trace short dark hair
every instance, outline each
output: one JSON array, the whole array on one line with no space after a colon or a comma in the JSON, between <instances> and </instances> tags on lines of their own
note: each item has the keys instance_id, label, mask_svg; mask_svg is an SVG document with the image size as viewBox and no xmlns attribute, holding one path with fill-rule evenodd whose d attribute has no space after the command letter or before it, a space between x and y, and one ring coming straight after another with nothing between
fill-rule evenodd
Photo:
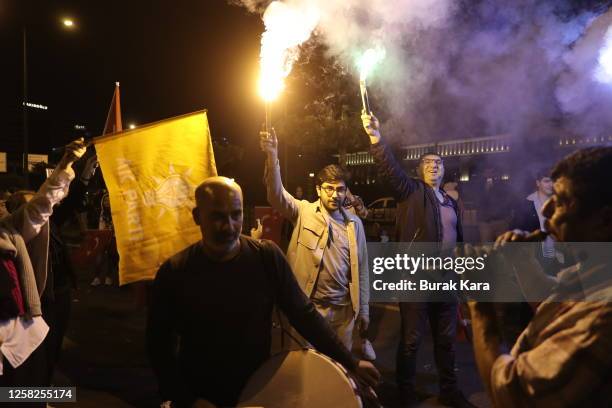
<instances>
[{"instance_id":1,"label":"short dark hair","mask_svg":"<svg viewBox=\"0 0 612 408\"><path fill-rule=\"evenodd\" d=\"M540 181L544 178L551 178L550 171L546 169L540 169L536 171L534 175L536 181Z\"/></svg>"},{"instance_id":2,"label":"short dark hair","mask_svg":"<svg viewBox=\"0 0 612 408\"><path fill-rule=\"evenodd\" d=\"M427 156L437 156L441 159L443 160L441 154L435 151L427 151L419 156L418 158L418 162L421 163L423 159Z\"/></svg>"},{"instance_id":3,"label":"short dark hair","mask_svg":"<svg viewBox=\"0 0 612 408\"><path fill-rule=\"evenodd\" d=\"M351 176L350 172L345 168L339 165L335 164L330 165L326 166L317 173L316 178L316 185L319 186L326 182L331 183L329 182L342 181L348 185L350 180Z\"/></svg>"},{"instance_id":4,"label":"short dark hair","mask_svg":"<svg viewBox=\"0 0 612 408\"><path fill-rule=\"evenodd\" d=\"M575 193L580 203L581 209L596 209L610 205L612 205L612 183L610 180L610 174L612 174L612 147L594 147L580 150L567 156L558 163L554 168L551 175L553 180L563 177L565 177L572 181Z\"/></svg>"}]
</instances>

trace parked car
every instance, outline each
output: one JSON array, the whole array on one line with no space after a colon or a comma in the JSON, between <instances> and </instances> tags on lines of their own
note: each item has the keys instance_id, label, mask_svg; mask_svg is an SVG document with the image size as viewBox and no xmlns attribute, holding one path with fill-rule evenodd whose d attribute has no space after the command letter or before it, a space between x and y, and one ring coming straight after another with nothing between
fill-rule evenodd
<instances>
[{"instance_id":1,"label":"parked car","mask_svg":"<svg viewBox=\"0 0 612 408\"><path fill-rule=\"evenodd\" d=\"M376 200L367 206L368 210L368 214L364 224L367 239L373 241L379 241L381 230L385 230L390 238L394 238L396 210L397 205L396 200L392 197L384 197Z\"/></svg>"}]
</instances>

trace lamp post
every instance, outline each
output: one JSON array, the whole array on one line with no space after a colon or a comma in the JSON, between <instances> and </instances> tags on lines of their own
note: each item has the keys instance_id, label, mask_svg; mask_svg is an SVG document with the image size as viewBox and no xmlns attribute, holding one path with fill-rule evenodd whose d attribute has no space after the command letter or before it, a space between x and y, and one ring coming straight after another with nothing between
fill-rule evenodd
<instances>
[{"instance_id":1,"label":"lamp post","mask_svg":"<svg viewBox=\"0 0 612 408\"><path fill-rule=\"evenodd\" d=\"M27 184L28 180L28 164L29 142L28 110L28 68L27 59L28 55L27 50L27 27L24 20L22 31L22 42L23 64L23 87L22 91L23 95L22 107L23 121L23 159L22 163L23 171ZM75 23L73 19L69 18L63 18L62 23L65 29L71 30L75 28Z\"/></svg>"},{"instance_id":2,"label":"lamp post","mask_svg":"<svg viewBox=\"0 0 612 408\"><path fill-rule=\"evenodd\" d=\"M29 141L27 109L28 93L27 57L27 35L26 26L24 25L22 30L23 62L23 101L22 105L23 113L23 157L22 159L23 173L26 178L26 184L28 181L28 159Z\"/></svg>"}]
</instances>

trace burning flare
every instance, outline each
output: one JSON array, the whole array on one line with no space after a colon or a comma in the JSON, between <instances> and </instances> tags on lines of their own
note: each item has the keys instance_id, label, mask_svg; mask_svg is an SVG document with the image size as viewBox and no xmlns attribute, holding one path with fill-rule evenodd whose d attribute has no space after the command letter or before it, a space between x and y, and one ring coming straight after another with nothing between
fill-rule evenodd
<instances>
[{"instance_id":1,"label":"burning flare","mask_svg":"<svg viewBox=\"0 0 612 408\"><path fill-rule=\"evenodd\" d=\"M381 47L371 48L365 51L357 60L357 66L359 70L360 74L360 81L365 81L379 62L385 58L386 53L385 49Z\"/></svg>"},{"instance_id":2,"label":"burning flare","mask_svg":"<svg viewBox=\"0 0 612 408\"><path fill-rule=\"evenodd\" d=\"M363 55L358 58L357 65L360 72L360 87L363 109L364 112L371 114L371 110L367 91L366 80L376 65L384 58L386 53L384 48L379 47L375 48L371 48L365 51Z\"/></svg>"},{"instance_id":3,"label":"burning flare","mask_svg":"<svg viewBox=\"0 0 612 408\"><path fill-rule=\"evenodd\" d=\"M260 59L259 93L267 103L274 100L284 88L284 80L290 73L293 65L299 56L299 46L310 38L312 32L318 24L320 16L319 11L314 2L301 2L302 4L290 1L286 2L274 1L268 7L263 15L263 19L266 29L262 36L262 43Z\"/></svg>"}]
</instances>

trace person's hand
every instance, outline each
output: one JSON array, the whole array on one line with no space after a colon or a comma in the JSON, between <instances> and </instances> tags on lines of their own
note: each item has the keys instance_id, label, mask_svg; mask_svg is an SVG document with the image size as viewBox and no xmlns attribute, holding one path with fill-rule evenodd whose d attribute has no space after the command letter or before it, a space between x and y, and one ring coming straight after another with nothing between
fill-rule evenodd
<instances>
[{"instance_id":1,"label":"person's hand","mask_svg":"<svg viewBox=\"0 0 612 408\"><path fill-rule=\"evenodd\" d=\"M473 258L482 257L486 257L490 256L493 252L493 245L473 245L469 243L463 243L456 246L453 252L455 257L469 257Z\"/></svg>"},{"instance_id":2,"label":"person's hand","mask_svg":"<svg viewBox=\"0 0 612 408\"><path fill-rule=\"evenodd\" d=\"M367 330L369 326L370 320L369 321L369 316L364 314L361 314L357 316L355 324L356 324L359 331L359 333L365 333Z\"/></svg>"},{"instance_id":3,"label":"person's hand","mask_svg":"<svg viewBox=\"0 0 612 408\"><path fill-rule=\"evenodd\" d=\"M354 207L354 197L350 191L350 190L347 186L347 188L344 200L343 200L342 204L345 208Z\"/></svg>"},{"instance_id":4,"label":"person's hand","mask_svg":"<svg viewBox=\"0 0 612 408\"><path fill-rule=\"evenodd\" d=\"M215 405L207 400L203 399L198 399L192 404L192 408L216 408L216 405Z\"/></svg>"},{"instance_id":5,"label":"person's hand","mask_svg":"<svg viewBox=\"0 0 612 408\"><path fill-rule=\"evenodd\" d=\"M498 236L496 240L494 246L494 250L505 246L507 242L528 242L529 240L527 239L529 232L516 229L511 231L508 231Z\"/></svg>"},{"instance_id":6,"label":"person's hand","mask_svg":"<svg viewBox=\"0 0 612 408\"><path fill-rule=\"evenodd\" d=\"M255 228L251 228L250 234L251 238L256 239L261 239L263 235L263 226L261 221L262 220L258 218L256 219L257 223L257 227Z\"/></svg>"},{"instance_id":7,"label":"person's hand","mask_svg":"<svg viewBox=\"0 0 612 408\"><path fill-rule=\"evenodd\" d=\"M64 155L60 161L58 167L61 169L66 169L71 168L72 164L79 159L85 154L87 147L82 137L73 141L66 146Z\"/></svg>"},{"instance_id":8,"label":"person's hand","mask_svg":"<svg viewBox=\"0 0 612 408\"><path fill-rule=\"evenodd\" d=\"M381 137L379 123L378 119L373 115L367 113L364 109L361 116L363 126L370 139L371 144L375 144L380 142Z\"/></svg>"},{"instance_id":9,"label":"person's hand","mask_svg":"<svg viewBox=\"0 0 612 408\"><path fill-rule=\"evenodd\" d=\"M381 376L379 372L376 368L371 362L364 360L359 360L358 365L354 372L358 379L373 387L377 385L380 381Z\"/></svg>"},{"instance_id":10,"label":"person's hand","mask_svg":"<svg viewBox=\"0 0 612 408\"><path fill-rule=\"evenodd\" d=\"M354 197L350 190L351 189L347 187L346 191L346 195L345 196L347 200L349 203L353 201Z\"/></svg>"},{"instance_id":11,"label":"person's hand","mask_svg":"<svg viewBox=\"0 0 612 408\"><path fill-rule=\"evenodd\" d=\"M278 143L274 128L272 128L270 132L262 131L260 133L260 147L263 152L267 154L268 158L276 160L278 152Z\"/></svg>"}]
</instances>

